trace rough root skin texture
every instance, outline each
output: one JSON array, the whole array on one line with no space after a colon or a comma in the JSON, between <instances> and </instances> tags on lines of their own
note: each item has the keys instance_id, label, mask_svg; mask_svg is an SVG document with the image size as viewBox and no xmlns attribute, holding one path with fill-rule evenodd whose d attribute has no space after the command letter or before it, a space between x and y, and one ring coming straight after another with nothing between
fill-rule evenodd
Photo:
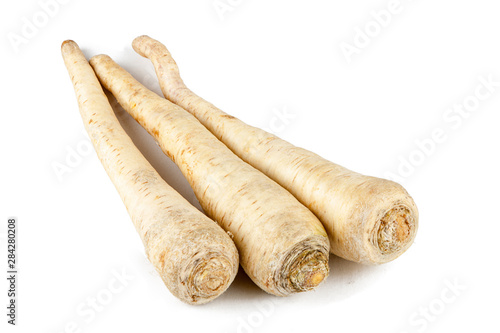
<instances>
[{"instance_id":1,"label":"rough root skin texture","mask_svg":"<svg viewBox=\"0 0 500 333\"><path fill-rule=\"evenodd\" d=\"M387 255L399 252L407 242L411 235L411 230L414 228L412 218L409 209L403 206L397 206L387 212L380 222L377 234L377 244L381 254Z\"/></svg>"},{"instance_id":2,"label":"rough root skin texture","mask_svg":"<svg viewBox=\"0 0 500 333\"><path fill-rule=\"evenodd\" d=\"M239 158L201 124L195 117L182 108L148 90L109 57L104 55L92 57L90 62L101 82L117 99L124 109L154 137L162 149L178 166L188 181L206 214L231 234L240 254L240 264L248 275L257 285L270 294L284 296L314 288L327 276L329 243L326 231L316 216L285 189L256 169ZM195 274L195 279L206 282L206 287L198 287L196 292L205 293L218 286L225 278L216 274L212 276Z\"/></svg>"},{"instance_id":3,"label":"rough root skin texture","mask_svg":"<svg viewBox=\"0 0 500 333\"><path fill-rule=\"evenodd\" d=\"M393 260L409 248L415 237L418 226L418 210L413 200L402 186L389 180L359 174L327 160L312 152L295 146L263 130L246 124L234 117L227 114L199 96L186 87L180 75L178 66L165 46L159 42L147 36L139 36L132 43L134 50L151 61L155 68L163 95L169 100L191 113L221 141L242 159L262 172L285 188L320 219L328 234L332 253L348 260L366 264L380 264ZM388 211L400 204L407 208L404 214L398 217L392 213L385 217Z\"/></svg>"},{"instance_id":4,"label":"rough root skin texture","mask_svg":"<svg viewBox=\"0 0 500 333\"><path fill-rule=\"evenodd\" d=\"M216 253L208 253L204 256L197 254L191 259L191 264L184 269L187 271L187 281L181 283L186 283L186 288L190 296L193 300L194 303L200 299L210 298L220 294L222 289L233 279L226 268L232 264L226 258L222 257Z\"/></svg>"},{"instance_id":5,"label":"rough root skin texture","mask_svg":"<svg viewBox=\"0 0 500 333\"><path fill-rule=\"evenodd\" d=\"M279 290L283 295L287 295L293 293L308 291L315 288L328 276L329 272L328 262L329 250L315 237L311 237L294 247L285 257L275 283L280 286Z\"/></svg>"},{"instance_id":6,"label":"rough root skin texture","mask_svg":"<svg viewBox=\"0 0 500 333\"><path fill-rule=\"evenodd\" d=\"M224 292L233 280L239 267L238 252L233 242L223 229L193 206L165 182L135 146L120 124L94 72L76 43L72 41L66 41L62 44L61 51L75 90L83 122L103 166L118 192L144 245L146 254L167 287L177 298L189 304L201 304L209 302ZM118 231L108 237L118 237L122 231Z\"/></svg>"}]
</instances>

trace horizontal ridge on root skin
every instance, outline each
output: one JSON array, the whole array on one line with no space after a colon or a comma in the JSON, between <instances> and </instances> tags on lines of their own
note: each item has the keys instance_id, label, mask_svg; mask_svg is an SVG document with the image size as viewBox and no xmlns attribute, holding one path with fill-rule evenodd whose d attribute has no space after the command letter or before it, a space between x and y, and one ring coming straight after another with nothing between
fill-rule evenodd
<instances>
[{"instance_id":1,"label":"horizontal ridge on root skin","mask_svg":"<svg viewBox=\"0 0 500 333\"><path fill-rule=\"evenodd\" d=\"M265 131L248 125L224 112L195 94L187 88L180 76L178 67L167 48L159 42L147 36L139 36L132 43L134 50L144 57L150 59L155 68L163 94L169 100L190 112L208 129L237 155L245 161L261 171L287 189L320 219L329 235L331 252L345 259L366 264L379 264L393 260L406 251L414 240L418 226L418 210L413 200L402 186L392 181L363 175L351 171L327 160L307 150L295 146ZM391 211L400 209L399 217L394 217Z\"/></svg>"},{"instance_id":2,"label":"horizontal ridge on root skin","mask_svg":"<svg viewBox=\"0 0 500 333\"><path fill-rule=\"evenodd\" d=\"M205 212L231 234L240 254L240 263L251 279L266 292L280 296L284 296L316 287L328 275L328 258L329 244L326 232L314 214L283 188L256 169L243 161L232 152L188 112L145 88L128 73L107 56L102 55L91 58L90 62L101 82L117 99L124 109L146 129L157 141L164 152L177 164L191 186ZM318 253L315 257L318 262L313 265L307 261L295 263L293 258L302 259L300 253L296 254L297 246L304 246L300 251ZM292 263L287 262L292 257Z\"/></svg>"},{"instance_id":3,"label":"horizontal ridge on root skin","mask_svg":"<svg viewBox=\"0 0 500 333\"><path fill-rule=\"evenodd\" d=\"M75 42L66 40L62 45L62 55L74 86L83 122L103 166L118 191L143 242L147 256L172 294L188 304L201 304L211 301L223 293L235 278L239 266L237 249L227 233L214 222L194 207L164 181L134 145L119 123L93 70Z\"/></svg>"}]
</instances>

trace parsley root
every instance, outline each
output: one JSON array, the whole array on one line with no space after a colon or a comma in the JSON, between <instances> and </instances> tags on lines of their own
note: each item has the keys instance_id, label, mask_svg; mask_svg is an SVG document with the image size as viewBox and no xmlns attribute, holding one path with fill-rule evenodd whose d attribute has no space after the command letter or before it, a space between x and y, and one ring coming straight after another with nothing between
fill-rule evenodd
<instances>
[{"instance_id":1,"label":"parsley root","mask_svg":"<svg viewBox=\"0 0 500 333\"><path fill-rule=\"evenodd\" d=\"M114 95L126 111L132 115L149 133L153 135L165 153L176 163L189 182L205 212L225 229L234 235L233 239L240 253L240 263L251 279L266 292L280 296L314 289L328 274L328 258L329 244L326 232L318 219L290 193L256 169L240 159L212 134L193 116L180 107L148 90L109 57L104 55L92 57L90 62L102 84Z\"/></svg>"},{"instance_id":2,"label":"parsley root","mask_svg":"<svg viewBox=\"0 0 500 333\"><path fill-rule=\"evenodd\" d=\"M307 150L295 146L263 130L250 126L220 110L188 89L179 75L179 70L172 56L163 44L147 36L139 36L133 42L133 48L141 55L151 60L155 68L163 94L169 100L193 114L196 118L239 157L264 173L287 189L319 218L328 232L332 253L352 261L375 264L384 263L395 259L409 248L415 237L418 225L418 210L413 200L401 185L388 180L362 175L335 164Z\"/></svg>"},{"instance_id":3,"label":"parsley root","mask_svg":"<svg viewBox=\"0 0 500 333\"><path fill-rule=\"evenodd\" d=\"M224 230L193 206L165 182L134 145L119 123L94 72L76 43L69 40L64 42L61 47L63 58L72 81L84 124L101 162L120 195L143 242L147 256L158 272L169 290L182 301L192 304L200 304L208 302L223 293L234 279L238 268L238 252L233 242Z\"/></svg>"}]
</instances>

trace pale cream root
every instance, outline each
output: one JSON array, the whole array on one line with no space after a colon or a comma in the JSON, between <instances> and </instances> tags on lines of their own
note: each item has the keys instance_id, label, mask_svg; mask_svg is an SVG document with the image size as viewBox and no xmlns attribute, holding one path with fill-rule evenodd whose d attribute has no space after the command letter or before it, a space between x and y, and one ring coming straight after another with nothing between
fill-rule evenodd
<instances>
[{"instance_id":1,"label":"pale cream root","mask_svg":"<svg viewBox=\"0 0 500 333\"><path fill-rule=\"evenodd\" d=\"M106 55L94 56L90 61L102 84L114 94L120 104L145 128L154 136L163 150L179 167L189 182L206 213L234 236L234 241L239 251L241 265L253 281L267 292L280 296L313 289L328 275L328 258L329 244L326 232L317 218L290 193L256 169L244 162L233 153L190 114L178 106L148 90Z\"/></svg>"},{"instance_id":2,"label":"pale cream root","mask_svg":"<svg viewBox=\"0 0 500 333\"><path fill-rule=\"evenodd\" d=\"M74 41L65 41L62 45L62 54L76 93L82 119L100 160L120 195L144 244L147 255L168 288L174 295L183 301L192 304L203 304L215 298L225 291L235 277L238 267L238 252L233 242L223 229L194 207L164 181L134 145L119 123L109 103L93 70Z\"/></svg>"},{"instance_id":3,"label":"pale cream root","mask_svg":"<svg viewBox=\"0 0 500 333\"><path fill-rule=\"evenodd\" d=\"M418 213L416 205L405 189L398 184L390 181L358 174L326 160L312 152L299 148L264 131L246 124L222 111L189 90L181 79L177 65L164 45L147 36L140 36L133 41L133 47L139 54L150 59L155 68L163 94L166 98L190 112L220 140L226 144L234 153L264 173L287 189L318 216L328 232L332 253L355 262L379 264L390 261L402 254L413 242L418 226Z\"/></svg>"}]
</instances>

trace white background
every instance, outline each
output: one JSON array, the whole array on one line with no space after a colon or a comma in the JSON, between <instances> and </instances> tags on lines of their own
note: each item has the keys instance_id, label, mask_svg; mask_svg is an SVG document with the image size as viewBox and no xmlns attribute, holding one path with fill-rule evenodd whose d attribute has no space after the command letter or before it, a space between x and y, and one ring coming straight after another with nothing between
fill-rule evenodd
<instances>
[{"instance_id":1,"label":"white background","mask_svg":"<svg viewBox=\"0 0 500 333\"><path fill-rule=\"evenodd\" d=\"M460 1L400 0L399 10L382 29L371 14L388 8L390 1L305 1L221 0L231 8L220 16L211 0L187 1L119 1L73 0L48 9L34 0L2 2L0 7L1 37L1 183L0 200L2 272L6 270L6 219L12 215L19 219L18 327L6 325L7 286L5 277L0 284L1 326L11 332L309 332L498 332L499 288L499 162L500 85L492 88L492 93L474 106L476 88L486 94L479 77L500 82L499 2L490 0ZM118 195L94 153L83 151L88 147L72 86L60 55L60 43L66 39L75 39L87 57L106 52L152 90L160 92L151 64L131 50L132 39L145 33L165 43L176 59L186 84L196 93L249 124L268 129L277 113L285 111L294 115L273 129L283 138L356 171L377 176L396 175L416 201L420 211L420 228L414 245L396 261L377 267L359 265L331 256L331 276L315 291L281 299L265 294L241 271L227 292L210 304L195 307L184 304L171 295L145 258L142 245ZM147 134L119 108L115 107L121 121L139 148L172 186L199 207L189 186L175 166L165 157ZM447 110L468 100L474 110L462 117ZM97 296L106 302L95 311L87 303ZM358 31L368 27L372 36L363 45ZM350 43L358 52L347 58L341 49ZM59 177L53 166L62 164L71 169ZM429 145L433 132L441 130L443 139ZM106 299L110 282L119 290ZM114 276L124 273L131 279L121 283ZM425 156L415 141L428 143ZM33 22L40 26L34 31L26 27Z\"/></svg>"}]
</instances>

